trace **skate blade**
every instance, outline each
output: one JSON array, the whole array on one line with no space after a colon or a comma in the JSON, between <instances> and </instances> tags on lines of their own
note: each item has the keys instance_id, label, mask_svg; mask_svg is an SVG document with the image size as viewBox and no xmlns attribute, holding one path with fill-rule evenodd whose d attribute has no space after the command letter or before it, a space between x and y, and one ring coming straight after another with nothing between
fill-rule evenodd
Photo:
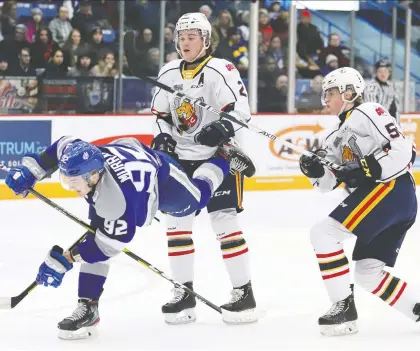
<instances>
[{"instance_id":1,"label":"skate blade","mask_svg":"<svg viewBox=\"0 0 420 351\"><path fill-rule=\"evenodd\" d=\"M321 330L321 334L324 336L338 336L349 335L354 334L358 332L358 327L356 321L349 321L351 322L347 322L337 325L324 325L320 326Z\"/></svg>"},{"instance_id":2,"label":"skate blade","mask_svg":"<svg viewBox=\"0 0 420 351\"><path fill-rule=\"evenodd\" d=\"M165 317L165 322L170 325L188 324L196 321L196 316L194 307L189 309L186 309L180 312L176 313L164 313Z\"/></svg>"},{"instance_id":3,"label":"skate blade","mask_svg":"<svg viewBox=\"0 0 420 351\"><path fill-rule=\"evenodd\" d=\"M222 310L222 316L223 320L226 324L233 325L247 324L254 323L258 322L258 319L262 317L263 315L262 311L259 311L255 309L250 309L239 312L233 312L223 309Z\"/></svg>"},{"instance_id":4,"label":"skate blade","mask_svg":"<svg viewBox=\"0 0 420 351\"><path fill-rule=\"evenodd\" d=\"M94 338L98 336L98 331L96 327L97 326L91 326L89 327L84 327L79 329L75 331L63 330L59 330L58 337L63 340L79 340L91 338Z\"/></svg>"}]
</instances>

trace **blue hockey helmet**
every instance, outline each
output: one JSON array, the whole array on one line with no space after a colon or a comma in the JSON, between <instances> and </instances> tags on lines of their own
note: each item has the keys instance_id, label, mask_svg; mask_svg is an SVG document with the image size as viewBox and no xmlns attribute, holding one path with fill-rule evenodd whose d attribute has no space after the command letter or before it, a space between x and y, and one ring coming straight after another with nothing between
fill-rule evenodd
<instances>
[{"instance_id":1,"label":"blue hockey helmet","mask_svg":"<svg viewBox=\"0 0 420 351\"><path fill-rule=\"evenodd\" d=\"M61 173L68 177L71 177L89 175L95 171L102 174L104 167L104 157L98 147L85 141L77 141L68 145L63 152L59 161L59 168Z\"/></svg>"}]
</instances>

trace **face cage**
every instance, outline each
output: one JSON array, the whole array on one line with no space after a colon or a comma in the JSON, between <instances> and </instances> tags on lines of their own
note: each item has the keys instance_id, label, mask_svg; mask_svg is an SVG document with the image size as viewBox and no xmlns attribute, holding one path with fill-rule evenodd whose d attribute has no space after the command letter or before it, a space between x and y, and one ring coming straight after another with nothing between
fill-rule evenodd
<instances>
[{"instance_id":1,"label":"face cage","mask_svg":"<svg viewBox=\"0 0 420 351\"><path fill-rule=\"evenodd\" d=\"M204 42L204 50L207 50L210 46L211 42L210 40L209 31L205 30L197 29L186 29L182 30L175 30L174 37L174 41L177 53L182 57L181 51L179 45L179 36L180 32L188 31L199 35L200 37Z\"/></svg>"}]
</instances>

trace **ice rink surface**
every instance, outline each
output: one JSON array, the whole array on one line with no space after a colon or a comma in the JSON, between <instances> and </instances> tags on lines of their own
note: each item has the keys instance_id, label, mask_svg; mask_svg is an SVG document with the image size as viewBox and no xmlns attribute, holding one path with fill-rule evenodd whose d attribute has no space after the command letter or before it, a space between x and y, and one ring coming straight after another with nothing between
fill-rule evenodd
<instances>
[{"instance_id":1,"label":"ice rink surface","mask_svg":"<svg viewBox=\"0 0 420 351\"><path fill-rule=\"evenodd\" d=\"M250 248L254 290L258 306L267 313L256 325L228 326L222 322L219 314L201 303L197 304L197 322L189 325L171 326L165 324L160 311L161 307L171 296L171 284L123 254L114 259L100 304L99 337L87 340L64 341L57 338L57 322L72 313L77 304L78 265L66 275L62 285L59 289L39 287L14 309L0 311L0 350L79 350L329 350L418 350L420 339L420 324L413 323L375 297L356 287L356 303L359 315L359 333L352 336L327 338L320 335L316 319L330 308L309 238L310 227L329 213L345 197L341 189L326 195L311 191L245 192L244 205L246 209L240 216L246 238ZM67 247L84 233L83 229L39 200L22 201L0 201L0 296L17 295L32 282L49 248L56 244ZM195 222L194 237L196 250L195 279L195 290L214 303L221 304L229 299L230 285L218 245L209 223L207 213L202 213ZM170 274L164 226L156 222L151 227L138 230L135 238L128 248L160 269ZM394 272L399 277L420 287L420 225L416 223L407 236ZM56 201L82 219L87 219L87 206L83 199L66 199ZM353 248L351 242L346 245L347 254Z\"/></svg>"}]
</instances>

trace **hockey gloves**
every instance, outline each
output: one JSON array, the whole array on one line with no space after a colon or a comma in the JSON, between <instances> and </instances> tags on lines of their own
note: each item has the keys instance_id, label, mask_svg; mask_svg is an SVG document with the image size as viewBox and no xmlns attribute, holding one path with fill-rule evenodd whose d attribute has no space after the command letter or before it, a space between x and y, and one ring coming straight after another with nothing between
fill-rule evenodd
<instances>
[{"instance_id":1,"label":"hockey gloves","mask_svg":"<svg viewBox=\"0 0 420 351\"><path fill-rule=\"evenodd\" d=\"M163 152L176 159L178 159L178 155L176 154L175 149L177 142L173 139L171 135L166 133L163 133L159 134L153 139L151 144L151 148L158 151Z\"/></svg>"},{"instance_id":2,"label":"hockey gloves","mask_svg":"<svg viewBox=\"0 0 420 351\"><path fill-rule=\"evenodd\" d=\"M64 277L65 273L73 268L73 266L63 255L63 249L58 246L54 246L49 252L44 262L41 264L36 280L38 284L42 284L45 286L52 286L56 288L60 286Z\"/></svg>"},{"instance_id":3,"label":"hockey gloves","mask_svg":"<svg viewBox=\"0 0 420 351\"><path fill-rule=\"evenodd\" d=\"M13 191L14 191L16 195L21 195L24 197L26 197L28 193L28 189L34 185L36 180L35 176L33 175L27 167L21 165L11 169L8 174L5 180L6 185Z\"/></svg>"},{"instance_id":4,"label":"hockey gloves","mask_svg":"<svg viewBox=\"0 0 420 351\"><path fill-rule=\"evenodd\" d=\"M325 172L324 167L316 156L307 156L302 154L300 157L299 162L300 168L303 174L308 177L311 178L320 178L324 176ZM325 157L326 153L326 151L322 149L317 149L314 153L322 157Z\"/></svg>"},{"instance_id":5,"label":"hockey gloves","mask_svg":"<svg viewBox=\"0 0 420 351\"><path fill-rule=\"evenodd\" d=\"M228 142L235 134L235 132L232 123L226 120L217 120L203 127L201 131L195 136L195 141L203 145L211 147L215 147Z\"/></svg>"},{"instance_id":6,"label":"hockey gloves","mask_svg":"<svg viewBox=\"0 0 420 351\"><path fill-rule=\"evenodd\" d=\"M345 183L351 188L355 188L367 182L371 181L375 181L381 178L382 169L379 163L375 158L374 155L369 155L361 159L347 162L342 165L342 170L335 172L336 178L340 181Z\"/></svg>"}]
</instances>

